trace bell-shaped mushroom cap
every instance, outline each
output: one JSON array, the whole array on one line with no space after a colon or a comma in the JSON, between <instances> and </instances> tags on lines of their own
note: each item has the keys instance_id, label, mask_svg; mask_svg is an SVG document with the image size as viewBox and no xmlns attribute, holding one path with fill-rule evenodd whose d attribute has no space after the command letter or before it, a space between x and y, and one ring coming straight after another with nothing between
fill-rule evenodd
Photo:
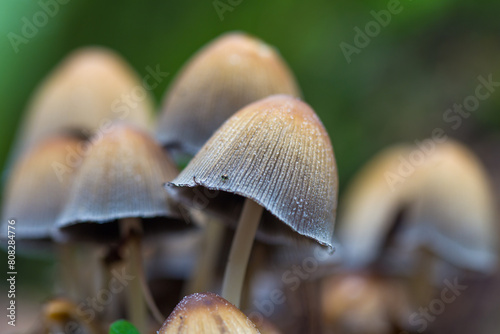
<instances>
[{"instance_id":1,"label":"bell-shaped mushroom cap","mask_svg":"<svg viewBox=\"0 0 500 334\"><path fill-rule=\"evenodd\" d=\"M211 334L228 333L259 333L254 324L240 310L223 298L213 293L208 292L206 293L196 293L183 298L166 320L157 334L167 334L174 333L178 334L197 333Z\"/></svg>"},{"instance_id":2,"label":"bell-shaped mushroom cap","mask_svg":"<svg viewBox=\"0 0 500 334\"><path fill-rule=\"evenodd\" d=\"M284 95L275 95L251 104L237 112L214 134L177 178L167 187L173 195L190 206L196 207L218 215L227 221L235 222L241 211L244 198L249 198L265 208L258 234L269 241L287 240L294 231L331 248L337 200L337 169L332 146L327 133L318 117L307 104L293 97ZM215 190L215 194L208 191Z\"/></svg>"},{"instance_id":3,"label":"bell-shaped mushroom cap","mask_svg":"<svg viewBox=\"0 0 500 334\"><path fill-rule=\"evenodd\" d=\"M193 156L220 126L226 120L237 111L248 104L274 94L287 94L299 97L300 92L292 73L276 50L259 40L242 33L226 33L210 43L200 50L184 67L173 83L166 97L164 104L157 131L157 138L163 146L178 149Z\"/></svg>"},{"instance_id":4,"label":"bell-shaped mushroom cap","mask_svg":"<svg viewBox=\"0 0 500 334\"><path fill-rule=\"evenodd\" d=\"M408 214L408 221L409 229L405 236L404 243L412 243L416 246L423 244L427 246L443 259L458 267L478 271L490 271L494 269L497 263L498 229L493 196L488 177L480 163L473 153L459 143L449 140L445 143L437 145L435 151L427 156L424 164L416 171L414 179L414 188L417 188L414 205L410 207Z\"/></svg>"},{"instance_id":5,"label":"bell-shaped mushroom cap","mask_svg":"<svg viewBox=\"0 0 500 334\"><path fill-rule=\"evenodd\" d=\"M178 208L168 197L162 187L163 183L174 178L178 173L176 167L157 143L147 134L130 126L121 124L114 126L100 138L93 138L92 144L75 177L68 201L63 212L57 224L59 228L69 227L82 222L104 223L123 218L138 217L142 218L163 217L179 218Z\"/></svg>"},{"instance_id":6,"label":"bell-shaped mushroom cap","mask_svg":"<svg viewBox=\"0 0 500 334\"><path fill-rule=\"evenodd\" d=\"M362 267L375 260L379 256L388 235L393 227L397 215L404 205L407 195L406 184L399 179L398 170L402 160L406 158L411 151L411 145L396 145L382 151L369 161L355 177L348 188L341 204L337 233L343 252L345 265L355 267Z\"/></svg>"},{"instance_id":7,"label":"bell-shaped mushroom cap","mask_svg":"<svg viewBox=\"0 0 500 334\"><path fill-rule=\"evenodd\" d=\"M50 238L51 232L68 196L71 184L78 165L79 153L84 143L77 138L62 135L46 139L37 145L22 156L11 171L4 194L2 222L6 224L9 219L16 219L15 229L16 238L29 239L41 239ZM6 231L6 225L1 227Z\"/></svg>"},{"instance_id":8,"label":"bell-shaped mushroom cap","mask_svg":"<svg viewBox=\"0 0 500 334\"><path fill-rule=\"evenodd\" d=\"M89 135L107 127L114 120L123 120L142 128L149 128L152 120L153 110L153 104L149 94L142 85L141 79L137 75L118 55L111 51L103 48L90 47L77 50L68 56L50 75L39 87L28 108L23 128L19 136L18 148L17 153L21 152L49 135L70 130L86 131Z\"/></svg>"},{"instance_id":9,"label":"bell-shaped mushroom cap","mask_svg":"<svg viewBox=\"0 0 500 334\"><path fill-rule=\"evenodd\" d=\"M448 139L446 143L436 144L432 151L424 152L418 147L395 146L384 151L367 164L356 178L346 195L341 213L338 233L348 264L356 266L366 265L380 258L385 247L391 246L392 252L381 261L391 264L391 269L396 269L395 263L399 263L401 269L410 270L416 259L415 250L422 247L430 249L442 259L458 267L478 271L488 271L493 269L496 261L497 231L494 209L493 198L485 172L473 154L464 147Z\"/></svg>"}]
</instances>

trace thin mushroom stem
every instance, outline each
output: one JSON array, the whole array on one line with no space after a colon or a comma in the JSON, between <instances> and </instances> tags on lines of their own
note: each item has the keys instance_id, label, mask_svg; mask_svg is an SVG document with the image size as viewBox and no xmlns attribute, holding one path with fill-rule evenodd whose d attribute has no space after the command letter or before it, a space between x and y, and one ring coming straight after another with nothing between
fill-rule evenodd
<instances>
[{"instance_id":1,"label":"thin mushroom stem","mask_svg":"<svg viewBox=\"0 0 500 334\"><path fill-rule=\"evenodd\" d=\"M248 198L245 201L232 243L227 265L225 271L222 289L222 297L232 303L239 308L242 288L247 266L251 251L254 239L260 220L263 211L263 207Z\"/></svg>"},{"instance_id":2,"label":"thin mushroom stem","mask_svg":"<svg viewBox=\"0 0 500 334\"><path fill-rule=\"evenodd\" d=\"M129 261L129 265L133 278L130 284L128 300L128 313L131 320L141 333L147 331L147 310L149 310L155 319L160 324L164 321L165 317L161 313L156 305L149 289L144 271L142 257L141 236L142 232L141 223L138 218L126 218L121 220L120 225L122 236L127 240L125 247L128 251Z\"/></svg>"},{"instance_id":3,"label":"thin mushroom stem","mask_svg":"<svg viewBox=\"0 0 500 334\"><path fill-rule=\"evenodd\" d=\"M78 277L78 270L77 247L75 244L68 242L63 242L58 244L59 265L59 269L61 277L62 288L64 292L71 300L75 301L79 301L82 296L79 292L79 283L81 283Z\"/></svg>"},{"instance_id":4,"label":"thin mushroom stem","mask_svg":"<svg viewBox=\"0 0 500 334\"><path fill-rule=\"evenodd\" d=\"M221 222L214 220L208 220L206 224L202 247L200 247L195 270L187 284L183 295L189 295L195 293L205 292L209 290L214 280L214 273L219 253L221 249L222 242L222 238L224 234L224 226Z\"/></svg>"},{"instance_id":5,"label":"thin mushroom stem","mask_svg":"<svg viewBox=\"0 0 500 334\"><path fill-rule=\"evenodd\" d=\"M430 250L425 247L421 247L418 253L420 256L417 260L417 264L416 273L412 275L410 279L411 291L413 295L413 299L416 305L424 305L428 303L432 298L433 290L434 268L434 254Z\"/></svg>"},{"instance_id":6,"label":"thin mushroom stem","mask_svg":"<svg viewBox=\"0 0 500 334\"><path fill-rule=\"evenodd\" d=\"M140 333L145 333L147 329L147 310L145 301L142 294L142 289L140 281L141 277L140 273L143 268L138 265L137 257L140 257L140 245L135 239L134 234L142 233L142 231L139 219L135 218L125 218L120 221L120 226L122 237L126 240L125 249L128 254L128 258L127 265L130 269L132 279L130 282L127 292L128 301L127 302L129 320L134 324Z\"/></svg>"}]
</instances>

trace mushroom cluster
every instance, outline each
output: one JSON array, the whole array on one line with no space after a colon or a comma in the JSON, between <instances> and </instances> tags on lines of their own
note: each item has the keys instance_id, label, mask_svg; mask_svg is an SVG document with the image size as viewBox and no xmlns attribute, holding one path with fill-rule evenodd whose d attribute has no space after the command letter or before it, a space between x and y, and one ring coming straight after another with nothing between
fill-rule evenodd
<instances>
[{"instance_id":1,"label":"mushroom cluster","mask_svg":"<svg viewBox=\"0 0 500 334\"><path fill-rule=\"evenodd\" d=\"M92 47L74 51L42 82L33 97L12 152L2 214L5 221L14 217L18 222L17 238L37 251L43 250L60 256L56 293L61 296L47 302L41 314L43 321L37 330L47 333L66 332L69 325L85 333L103 333L114 320L125 317L143 334L163 323L167 312L172 312L159 332L219 333L225 332L258 333L259 329L239 309L242 292L248 296L254 270L246 271L255 237L264 244L282 244L292 248L315 243L331 252L334 248L332 239L337 201L337 170L332 146L328 134L313 109L300 99L301 93L291 71L276 50L258 39L240 32L226 33L201 49L182 69L167 93L155 128L152 99L138 77L118 55L108 49ZM90 296L105 296L106 303L88 320L80 306ZM179 270L173 258L192 264L189 270ZM278 331L266 320L260 328L265 332ZM177 302L190 290L197 293L185 297L172 311L171 300ZM123 98L132 94L141 97L128 104ZM173 283L172 277L184 281L184 289ZM226 261L224 279L220 279L219 269ZM186 168L179 174L184 159L190 160ZM163 284L170 293L162 297Z\"/></svg>"},{"instance_id":2,"label":"mushroom cluster","mask_svg":"<svg viewBox=\"0 0 500 334\"><path fill-rule=\"evenodd\" d=\"M15 218L17 239L27 251L48 253L57 258L58 271L52 299L44 303L33 333L67 333L104 334L111 325L111 333L363 333L388 334L400 331L422 331L407 324L414 310L428 302L455 277L473 280L496 271L497 258L496 221L489 181L478 160L465 146L451 140L439 144L406 176L388 180L387 174L398 169L402 156L410 155L416 148L405 144L390 147L370 161L349 186L341 206L340 227L334 237L338 197L338 179L336 161L330 137L317 114L303 99L296 79L277 50L256 38L240 32L225 33L199 50L182 68L166 93L157 118L148 86L113 50L91 47L74 51L43 81L31 100L10 158L2 212L2 225ZM84 309L89 300L100 302Z\"/></svg>"}]
</instances>

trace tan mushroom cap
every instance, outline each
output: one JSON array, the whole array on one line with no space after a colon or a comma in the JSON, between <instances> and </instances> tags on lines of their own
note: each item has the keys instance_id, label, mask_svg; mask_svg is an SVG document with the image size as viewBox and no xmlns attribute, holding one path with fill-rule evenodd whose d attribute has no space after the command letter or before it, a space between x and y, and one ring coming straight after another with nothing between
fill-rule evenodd
<instances>
[{"instance_id":1,"label":"tan mushroom cap","mask_svg":"<svg viewBox=\"0 0 500 334\"><path fill-rule=\"evenodd\" d=\"M436 145L436 150L426 157L426 162L419 168L415 174L413 187L417 189L415 195L415 204L410 208L408 216L408 224L410 228L405 237L405 242L426 245L442 258L456 266L472 270L483 271L491 271L496 267L497 261L498 239L498 220L495 213L494 199L488 176L480 162L472 152L460 143L449 139L446 143Z\"/></svg>"},{"instance_id":2,"label":"tan mushroom cap","mask_svg":"<svg viewBox=\"0 0 500 334\"><path fill-rule=\"evenodd\" d=\"M146 133L131 126L122 124L114 126L100 138L94 138L75 178L65 209L57 224L60 229L83 222L103 223L122 218L137 217L143 218L162 217L179 218L178 208L168 197L162 187L163 183L174 178L178 173L176 167L157 143Z\"/></svg>"},{"instance_id":3,"label":"tan mushroom cap","mask_svg":"<svg viewBox=\"0 0 500 334\"><path fill-rule=\"evenodd\" d=\"M293 231L331 248L337 200L337 170L332 146L328 135L321 122L312 109L305 103L293 97L284 95L275 95L251 104L237 112L215 133L177 178L167 187L175 197L189 205L220 216L226 220L234 223L239 215L244 198L250 198L265 208L260 227L260 237L272 241L288 240Z\"/></svg>"},{"instance_id":4,"label":"tan mushroom cap","mask_svg":"<svg viewBox=\"0 0 500 334\"><path fill-rule=\"evenodd\" d=\"M358 267L372 263L380 256L387 238L391 238L391 253L383 261L390 263L392 269L396 268L395 263L402 265L401 269L408 270L416 259L415 252L418 248L425 247L431 250L442 259L460 268L486 272L492 270L496 264L497 230L493 197L486 173L474 154L462 145L452 140L448 140L444 143L436 143L432 150L425 152L418 147L399 145L385 150L379 154L362 169L349 188L343 202L338 230L338 236L346 255L347 263ZM397 214L404 213L395 227ZM419 157L411 160L410 156Z\"/></svg>"},{"instance_id":5,"label":"tan mushroom cap","mask_svg":"<svg viewBox=\"0 0 500 334\"><path fill-rule=\"evenodd\" d=\"M177 334L192 333L216 334L223 333L236 333L240 334L249 333L259 333L254 324L236 307L221 297L208 291L207 293L196 293L183 298L183 299L174 309L158 332L158 334L168 334L173 333Z\"/></svg>"},{"instance_id":6,"label":"tan mushroom cap","mask_svg":"<svg viewBox=\"0 0 500 334\"><path fill-rule=\"evenodd\" d=\"M244 33L232 32L223 35L205 46L192 57L177 76L166 96L157 131L157 137L163 146L177 146L183 151L189 154L195 154L224 121L245 105L274 94L287 94L298 97L301 95L295 79L288 67L275 49L261 41Z\"/></svg>"},{"instance_id":7,"label":"tan mushroom cap","mask_svg":"<svg viewBox=\"0 0 500 334\"><path fill-rule=\"evenodd\" d=\"M347 190L341 203L337 232L347 266L361 267L373 261L379 256L385 239L392 227L398 211L402 209L409 196L407 184L401 182L393 181L393 173L397 173L402 160L406 158L413 148L409 145L396 145L385 149L372 158L356 175Z\"/></svg>"},{"instance_id":8,"label":"tan mushroom cap","mask_svg":"<svg viewBox=\"0 0 500 334\"><path fill-rule=\"evenodd\" d=\"M150 128L153 112L153 105L151 97L142 85L142 81L129 65L118 55L112 51L104 48L89 47L77 50L66 57L63 61L40 85L32 99L27 111L25 122L19 137L18 152L22 152L45 137L69 130L87 131L91 134L107 126L114 120L123 120L142 128ZM128 99L125 95L131 95Z\"/></svg>"},{"instance_id":9,"label":"tan mushroom cap","mask_svg":"<svg viewBox=\"0 0 500 334\"><path fill-rule=\"evenodd\" d=\"M12 168L4 194L4 199L2 217L3 227L5 232L8 219L16 219L15 231L17 238L29 239L50 238L56 221L62 210L70 189L77 167L75 157L83 146L83 142L77 138L63 135L46 139L24 154Z\"/></svg>"}]
</instances>

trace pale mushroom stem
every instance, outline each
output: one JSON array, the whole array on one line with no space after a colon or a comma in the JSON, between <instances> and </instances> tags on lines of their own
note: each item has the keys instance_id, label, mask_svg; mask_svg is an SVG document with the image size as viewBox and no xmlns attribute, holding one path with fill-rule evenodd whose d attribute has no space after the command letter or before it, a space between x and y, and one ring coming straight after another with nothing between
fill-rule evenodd
<instances>
[{"instance_id":1,"label":"pale mushroom stem","mask_svg":"<svg viewBox=\"0 0 500 334\"><path fill-rule=\"evenodd\" d=\"M224 226L222 223L215 220L208 220L205 228L205 232L203 236L203 244L200 248L197 260L197 264L184 292L183 295L187 295L209 291L214 280L215 269L222 243L222 238L224 234Z\"/></svg>"},{"instance_id":2,"label":"pale mushroom stem","mask_svg":"<svg viewBox=\"0 0 500 334\"><path fill-rule=\"evenodd\" d=\"M227 265L225 271L222 289L222 297L232 303L239 308L242 288L247 266L251 251L254 239L260 220L263 211L263 207L248 198L245 201L232 243Z\"/></svg>"},{"instance_id":3,"label":"pale mushroom stem","mask_svg":"<svg viewBox=\"0 0 500 334\"><path fill-rule=\"evenodd\" d=\"M58 244L59 265L59 269L62 280L62 288L65 293L71 300L75 301L79 301L82 296L79 292L79 284L80 282L78 274L78 270L77 247L73 244L69 242L63 242Z\"/></svg>"},{"instance_id":4,"label":"pale mushroom stem","mask_svg":"<svg viewBox=\"0 0 500 334\"><path fill-rule=\"evenodd\" d=\"M413 299L416 305L424 305L428 303L432 298L433 293L434 267L435 256L430 250L425 247L421 247L418 253L420 256L417 260L417 264L416 273L411 276L410 280L411 290L413 294Z\"/></svg>"},{"instance_id":5,"label":"pale mushroom stem","mask_svg":"<svg viewBox=\"0 0 500 334\"><path fill-rule=\"evenodd\" d=\"M164 318L155 303L148 286L144 272L142 260L141 241L140 237L142 230L140 219L136 218L125 218L120 221L121 236L127 240L125 247L128 251L130 272L133 277L130 283L128 299L128 314L132 323L136 326L140 333L147 333L147 309L149 309L156 320L161 324Z\"/></svg>"}]
</instances>

